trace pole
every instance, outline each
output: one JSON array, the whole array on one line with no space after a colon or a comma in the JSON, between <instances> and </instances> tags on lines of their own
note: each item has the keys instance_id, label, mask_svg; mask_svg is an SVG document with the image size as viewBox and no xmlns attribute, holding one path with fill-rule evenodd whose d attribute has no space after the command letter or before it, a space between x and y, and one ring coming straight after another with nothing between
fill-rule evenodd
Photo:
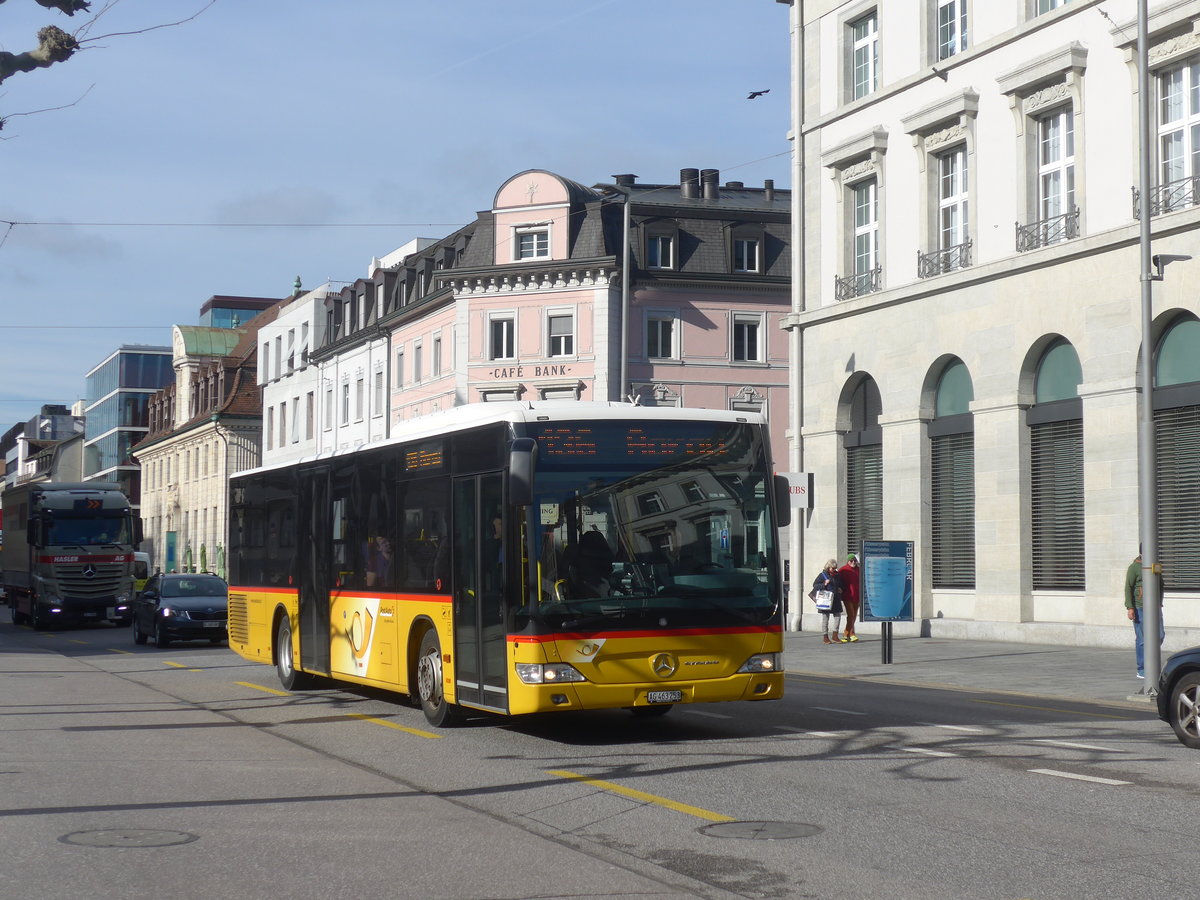
<instances>
[{"instance_id":1,"label":"pole","mask_svg":"<svg viewBox=\"0 0 1200 900\"><path fill-rule=\"evenodd\" d=\"M1142 556L1143 603L1141 621L1144 640L1144 657L1145 691L1155 693L1161 665L1161 647L1158 639L1161 619L1160 599L1161 595L1157 540L1157 515L1155 491L1156 454L1153 411L1154 361L1151 232L1150 81L1148 67L1148 0L1138 0L1138 107L1141 328L1141 367L1139 378L1141 398L1138 420L1138 483L1140 543Z\"/></svg>"},{"instance_id":2,"label":"pole","mask_svg":"<svg viewBox=\"0 0 1200 900\"><path fill-rule=\"evenodd\" d=\"M617 399L623 401L628 398L628 371L629 351L628 342L630 302L630 271L631 189L627 188L623 191L623 224L622 231L623 253L621 284L621 337L620 382Z\"/></svg>"}]
</instances>

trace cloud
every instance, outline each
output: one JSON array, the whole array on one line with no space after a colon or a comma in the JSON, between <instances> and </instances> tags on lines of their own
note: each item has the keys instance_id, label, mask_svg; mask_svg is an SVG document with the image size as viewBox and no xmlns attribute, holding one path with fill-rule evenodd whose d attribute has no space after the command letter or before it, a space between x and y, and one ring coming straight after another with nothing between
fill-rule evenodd
<instances>
[{"instance_id":1,"label":"cloud","mask_svg":"<svg viewBox=\"0 0 1200 900\"><path fill-rule=\"evenodd\" d=\"M328 223L336 221L346 210L345 206L334 196L322 190L299 186L290 186L247 194L226 203L217 208L215 221L227 224L268 223L293 224Z\"/></svg>"},{"instance_id":2,"label":"cloud","mask_svg":"<svg viewBox=\"0 0 1200 900\"><path fill-rule=\"evenodd\" d=\"M69 224L60 219L46 219L24 212L0 208L0 237L7 235L0 250L0 254L17 251L48 254L52 256L75 259L86 258L100 259L124 256L124 247L120 242L103 236L85 225Z\"/></svg>"}]
</instances>

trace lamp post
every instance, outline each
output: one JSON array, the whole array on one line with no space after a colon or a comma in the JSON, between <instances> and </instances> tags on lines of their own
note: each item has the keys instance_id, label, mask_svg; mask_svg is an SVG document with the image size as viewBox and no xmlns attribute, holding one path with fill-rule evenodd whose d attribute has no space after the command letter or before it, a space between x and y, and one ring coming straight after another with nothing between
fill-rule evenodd
<instances>
[{"instance_id":1,"label":"lamp post","mask_svg":"<svg viewBox=\"0 0 1200 900\"><path fill-rule=\"evenodd\" d=\"M1141 338L1142 356L1139 385L1142 396L1138 418L1138 484L1139 534L1142 563L1142 611L1141 622L1144 651L1145 692L1155 695L1161 666L1161 649L1159 638L1161 626L1162 568L1159 560L1157 506L1155 479L1157 469L1154 418L1153 282L1163 280L1165 267L1175 261L1188 260L1189 256L1174 254L1153 255L1151 245L1151 88L1148 64L1148 0L1138 0L1137 24L1140 263Z\"/></svg>"}]
</instances>

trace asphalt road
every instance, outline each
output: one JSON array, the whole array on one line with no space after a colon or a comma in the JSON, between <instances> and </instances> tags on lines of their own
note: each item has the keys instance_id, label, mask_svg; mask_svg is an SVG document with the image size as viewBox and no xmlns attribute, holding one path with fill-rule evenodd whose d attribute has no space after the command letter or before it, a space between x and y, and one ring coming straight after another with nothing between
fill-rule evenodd
<instances>
[{"instance_id":1,"label":"asphalt road","mask_svg":"<svg viewBox=\"0 0 1200 900\"><path fill-rule=\"evenodd\" d=\"M515 720L480 718L449 730L432 731L418 710L377 692L339 689L283 694L272 671L205 643L135 648L129 629L100 628L38 633L3 622L0 634L0 898L250 898L267 897L602 898L1155 898L1192 896L1190 804L1200 785L1200 754L1181 747L1148 706L875 679L821 670L817 652L806 670L789 675L785 700L771 703L680 707L661 720L639 720L621 711Z\"/></svg>"}]
</instances>

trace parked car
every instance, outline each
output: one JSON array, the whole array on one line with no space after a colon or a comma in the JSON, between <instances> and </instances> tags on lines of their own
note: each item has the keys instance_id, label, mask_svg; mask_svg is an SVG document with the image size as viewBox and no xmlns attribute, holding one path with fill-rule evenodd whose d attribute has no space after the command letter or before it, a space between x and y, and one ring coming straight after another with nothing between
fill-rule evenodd
<instances>
[{"instance_id":1,"label":"parked car","mask_svg":"<svg viewBox=\"0 0 1200 900\"><path fill-rule=\"evenodd\" d=\"M227 639L228 585L222 578L211 574L185 574L157 574L149 578L134 604L133 633L135 643L144 645L151 636L157 647L164 648L174 640L197 640L206 639L215 644Z\"/></svg>"},{"instance_id":2,"label":"parked car","mask_svg":"<svg viewBox=\"0 0 1200 900\"><path fill-rule=\"evenodd\" d=\"M1200 749L1200 647L1194 647L1174 653L1162 666L1158 684L1157 705L1159 717L1170 724L1180 742L1193 749Z\"/></svg>"}]
</instances>

